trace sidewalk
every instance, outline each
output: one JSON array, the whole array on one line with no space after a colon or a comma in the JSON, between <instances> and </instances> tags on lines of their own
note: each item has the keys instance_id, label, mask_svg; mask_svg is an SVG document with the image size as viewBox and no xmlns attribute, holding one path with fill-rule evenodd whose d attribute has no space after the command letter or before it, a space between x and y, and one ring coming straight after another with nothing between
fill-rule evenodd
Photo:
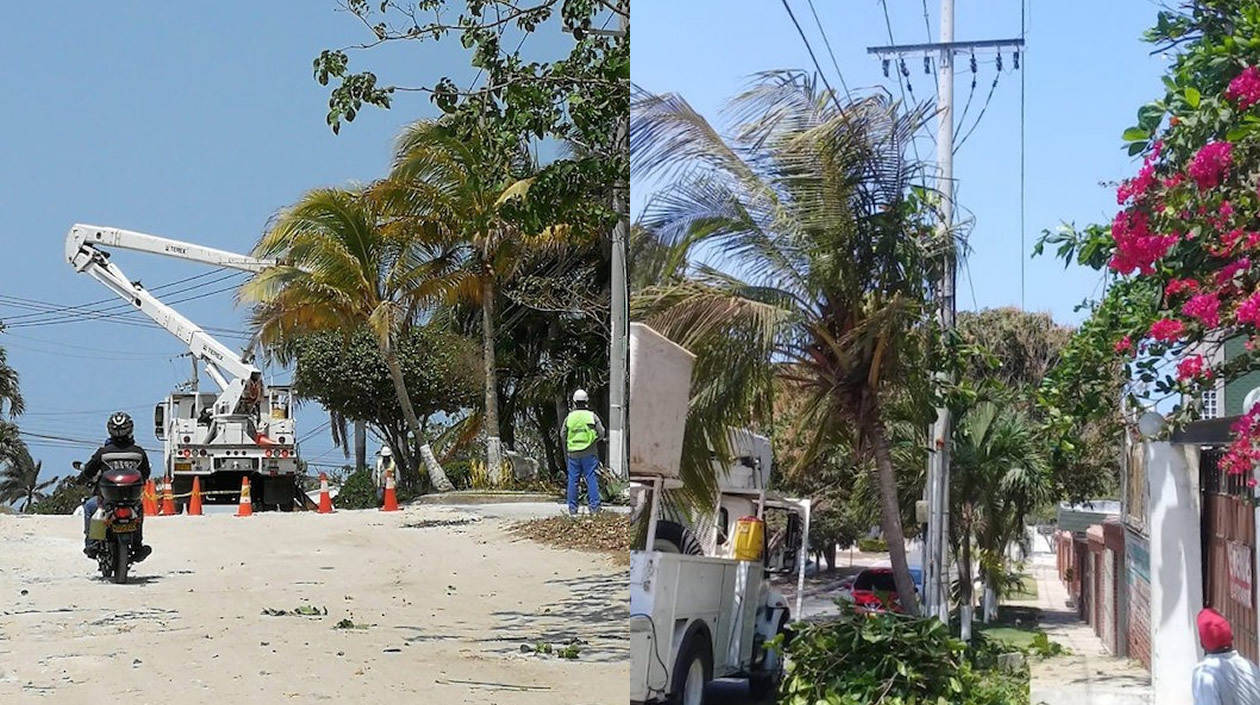
<instances>
[{"instance_id":1,"label":"sidewalk","mask_svg":"<svg viewBox=\"0 0 1260 705\"><path fill-rule=\"evenodd\" d=\"M1031 697L1032 705L1150 705L1152 698L1149 674L1138 664L1109 655L1090 626L1080 620L1069 606L1067 589L1057 578L1053 554L1039 554L1032 557L1030 563L1038 584L1038 598L1036 605L1042 609L1042 628L1052 641L1062 644L1072 654L1043 660L1035 656L1029 658L1032 672Z\"/></svg>"}]
</instances>

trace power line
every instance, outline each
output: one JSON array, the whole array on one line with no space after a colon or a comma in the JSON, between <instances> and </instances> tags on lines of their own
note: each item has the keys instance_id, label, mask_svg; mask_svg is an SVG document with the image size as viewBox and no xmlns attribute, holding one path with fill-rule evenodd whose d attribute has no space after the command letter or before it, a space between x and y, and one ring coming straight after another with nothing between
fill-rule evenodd
<instances>
[{"instance_id":1,"label":"power line","mask_svg":"<svg viewBox=\"0 0 1260 705\"><path fill-rule=\"evenodd\" d=\"M188 283L214 274L223 271L222 267L213 270L157 286L150 291L157 292L175 286ZM109 304L114 304L109 308L117 308L118 301L116 297L112 297L77 305L66 306L68 308L87 308ZM28 314L21 314L14 316L4 318L5 322L10 322L31 317L37 317L43 315L39 313L32 313Z\"/></svg>"},{"instance_id":2,"label":"power line","mask_svg":"<svg viewBox=\"0 0 1260 705\"><path fill-rule=\"evenodd\" d=\"M77 320L107 318L116 314L135 312L134 307L114 299L114 305L101 309L59 304L32 299L9 296L0 296L0 303L16 308L41 312L24 315L40 317L35 320L20 320L14 323L15 317L5 319L7 328L34 327L44 325L60 324ZM166 297L199 290L204 287L238 277L242 274L238 272L230 272L214 280L164 293ZM232 286L211 291L198 293L193 296L164 302L169 304L186 302L237 289L237 283Z\"/></svg>"},{"instance_id":3,"label":"power line","mask_svg":"<svg viewBox=\"0 0 1260 705\"><path fill-rule=\"evenodd\" d=\"M847 98L851 103L852 97L829 41L827 34L819 18L814 6L813 0L807 0L816 24L821 35L827 50Z\"/></svg>"},{"instance_id":4,"label":"power line","mask_svg":"<svg viewBox=\"0 0 1260 705\"><path fill-rule=\"evenodd\" d=\"M814 52L809 42L787 0L780 0L786 10L807 50L816 70L836 105L837 109L842 109L836 94L822 70Z\"/></svg>"},{"instance_id":5,"label":"power line","mask_svg":"<svg viewBox=\"0 0 1260 705\"><path fill-rule=\"evenodd\" d=\"M1026 158L1026 142L1025 138L1026 116L1025 88L1027 71L1026 58L1026 52L1024 58L1024 65L1021 71L1020 82L1020 249L1019 257L1020 263L1020 308L1025 309L1026 238L1025 209L1026 193L1025 168ZM1031 4L1031 0L1021 0L1021 38L1026 39L1027 28L1026 21L1026 8Z\"/></svg>"}]
</instances>

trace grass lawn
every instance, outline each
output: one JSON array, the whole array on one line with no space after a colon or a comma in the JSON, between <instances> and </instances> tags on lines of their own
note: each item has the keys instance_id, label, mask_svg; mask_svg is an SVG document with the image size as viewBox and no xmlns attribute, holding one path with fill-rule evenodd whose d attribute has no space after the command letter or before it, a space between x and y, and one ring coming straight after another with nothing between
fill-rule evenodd
<instances>
[{"instance_id":1,"label":"grass lawn","mask_svg":"<svg viewBox=\"0 0 1260 705\"><path fill-rule=\"evenodd\" d=\"M1029 601L1038 599L1038 590L1035 578L1029 574L1024 574L1020 576L1020 585L1018 589L1007 597L1008 600L1021 601Z\"/></svg>"},{"instance_id":2,"label":"grass lawn","mask_svg":"<svg viewBox=\"0 0 1260 705\"><path fill-rule=\"evenodd\" d=\"M1038 628L1040 619L1040 610L1036 608L1007 606L1000 607L997 620L989 625L977 624L975 628L990 638L1005 643L1011 647L1024 649L1029 647ZM1035 582L1032 587L1035 591Z\"/></svg>"}]
</instances>

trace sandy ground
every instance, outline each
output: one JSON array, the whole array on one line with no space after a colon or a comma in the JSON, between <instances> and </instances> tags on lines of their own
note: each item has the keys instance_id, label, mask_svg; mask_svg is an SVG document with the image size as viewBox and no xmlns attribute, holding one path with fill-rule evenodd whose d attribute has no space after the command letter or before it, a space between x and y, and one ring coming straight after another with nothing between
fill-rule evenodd
<instances>
[{"instance_id":1,"label":"sandy ground","mask_svg":"<svg viewBox=\"0 0 1260 705\"><path fill-rule=\"evenodd\" d=\"M626 703L629 668L626 627L627 579L624 569L597 555L555 550L509 536L504 529L513 520L485 511L413 506L400 513L340 512L330 516L309 514L153 518L145 530L155 554L134 569L133 585L102 583L81 551L81 520L74 517L0 517L0 703L96 703L125 697L128 703L236 704L341 702L350 703L418 702L511 705L594 705ZM520 651L540 643L564 644L575 637L585 642L576 661ZM289 610L307 604L327 609L327 617L263 616L264 608ZM368 628L336 629L342 618Z\"/></svg>"}]
</instances>

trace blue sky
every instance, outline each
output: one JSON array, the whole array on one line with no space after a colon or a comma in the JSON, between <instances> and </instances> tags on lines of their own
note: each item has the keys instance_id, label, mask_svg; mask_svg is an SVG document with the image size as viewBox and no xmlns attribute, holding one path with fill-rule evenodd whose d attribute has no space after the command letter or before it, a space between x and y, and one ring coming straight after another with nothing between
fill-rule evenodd
<instances>
[{"instance_id":1,"label":"blue sky","mask_svg":"<svg viewBox=\"0 0 1260 705\"><path fill-rule=\"evenodd\" d=\"M1110 0L1106 2L1034 2L1027 13L1027 45L1020 65L1026 70L1026 168L1025 251L1020 255L1020 76L1005 52L1003 74L979 126L954 157L958 204L976 218L968 265L959 269L958 306L967 309L1021 304L1020 261L1025 260L1025 304L1028 309L1051 312L1059 322L1078 323L1084 314L1072 311L1082 300L1101 293L1099 273L1074 267L1065 272L1061 262L1048 257L1025 259L1042 230L1070 220L1082 224L1111 220L1116 208L1114 190L1098 185L1130 176L1137 169L1121 148L1121 132L1135 122L1138 106L1164 94L1159 78L1167 62L1139 38L1154 21L1158 7L1152 0ZM632 78L638 86L656 93L677 92L716 124L722 124L721 108L758 72L775 69L814 69L809 56L781 1L759 2L636 0L632 41ZM814 0L814 6L848 86L855 91L882 85L900 96L895 75L885 80L879 60L866 52L866 47L891 44L880 0ZM955 40L1005 39L1020 35L1020 1L958 0L955 18ZM938 1L886 0L896 44L938 41ZM839 91L837 75L806 0L789 0L829 81ZM959 138L969 129L984 102L996 71L991 53L979 54L976 92ZM914 95L921 100L935 98L935 84L919 58L906 60ZM956 66L956 115L961 115L972 83L966 56ZM639 214L650 192L641 182L632 184L632 215ZM925 138L919 143L923 157L935 159L935 146ZM924 23L926 7L931 34Z\"/></svg>"},{"instance_id":2,"label":"blue sky","mask_svg":"<svg viewBox=\"0 0 1260 705\"><path fill-rule=\"evenodd\" d=\"M366 109L336 137L326 126L327 90L312 79L312 61L322 50L366 41L366 29L332 0L281 2L234 0L212 3L104 3L79 0L60 4L0 2L0 95L4 95L0 126L4 144L0 164L0 318L16 323L0 338L20 376L29 411L19 422L28 433L101 441L108 412L121 407L136 416L139 442L153 450L161 449L151 434L153 405L190 374L181 343L158 328L94 321L46 325L65 315L14 318L32 313L31 304L79 305L108 298L107 290L64 263L63 240L73 222L122 227L247 253L273 213L313 187L348 184L380 177L387 168L392 140L405 122L436 113L423 93L400 94L391 111ZM382 82L425 86L448 74L467 86L475 74L456 35L441 42L388 46L357 56L352 64L375 70ZM174 306L200 324L242 329L245 311L234 308L230 280L208 275L193 283L200 287L168 298L203 297ZM208 272L205 267L122 251L113 260L149 288ZM316 432L327 416L312 404L299 413L305 458L319 462L342 462L326 431ZM68 474L70 461L91 453L84 445L31 437L31 449L49 474ZM529 39L524 52L535 59L552 59L564 52L571 39L549 25ZM504 43L513 47L520 35L509 29ZM222 338L230 347L239 347L238 339Z\"/></svg>"}]
</instances>

